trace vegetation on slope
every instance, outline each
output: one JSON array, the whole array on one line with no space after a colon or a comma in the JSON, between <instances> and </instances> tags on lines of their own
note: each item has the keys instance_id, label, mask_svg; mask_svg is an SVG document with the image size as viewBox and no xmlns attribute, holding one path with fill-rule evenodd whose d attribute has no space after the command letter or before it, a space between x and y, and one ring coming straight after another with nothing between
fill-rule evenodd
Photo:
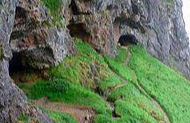
<instances>
[{"instance_id":1,"label":"vegetation on slope","mask_svg":"<svg viewBox=\"0 0 190 123\"><path fill-rule=\"evenodd\" d=\"M60 13L61 13L62 7L62 0L42 0L42 3L48 8L49 12L52 17L52 21L51 23L47 22L45 23L50 26L55 27L61 28L65 26L64 21L64 19Z\"/></svg>"},{"instance_id":2,"label":"vegetation on slope","mask_svg":"<svg viewBox=\"0 0 190 123\"><path fill-rule=\"evenodd\" d=\"M61 113L59 112L45 111L52 120L56 123L77 123L77 122L73 117L68 114Z\"/></svg>"},{"instance_id":3,"label":"vegetation on slope","mask_svg":"<svg viewBox=\"0 0 190 123\"><path fill-rule=\"evenodd\" d=\"M68 114L64 113L56 112L45 110L44 111L49 117L50 118L51 118L53 122L58 123L77 123L77 122L73 117ZM18 120L18 123L38 123L37 119L35 119L23 114L23 115L20 116Z\"/></svg>"},{"instance_id":4,"label":"vegetation on slope","mask_svg":"<svg viewBox=\"0 0 190 123\"><path fill-rule=\"evenodd\" d=\"M51 77L51 79L44 81L38 81L32 85L26 84L22 84L20 85L30 98L34 100L47 97L49 101L64 103L72 105L79 105L93 108L96 112L96 117L94 118L94 122L101 123L142 123L142 122L147 123L168 122L185 123L190 119L190 111L187 110L190 105L190 89L189 82L182 77L177 73L161 63L146 53L141 46L137 46L126 48L119 48L119 52L116 58L112 58L108 56L101 56L86 43L85 43L77 39L75 43L78 52L75 56L69 57L61 64L57 67L51 69L49 73ZM56 122L60 122L61 113L52 116L58 117Z\"/></svg>"},{"instance_id":5,"label":"vegetation on slope","mask_svg":"<svg viewBox=\"0 0 190 123\"><path fill-rule=\"evenodd\" d=\"M148 55L145 50L142 50L142 48L136 47L132 49L132 56L130 64L130 68L134 70L136 74L138 79L138 83L142 86L151 97L156 99L164 109L168 115L172 123L184 123L189 122L190 118L190 111L188 110L190 107L190 102L189 104L190 98L190 88L189 81L188 81L179 74L168 67L164 65L157 60Z\"/></svg>"}]
</instances>

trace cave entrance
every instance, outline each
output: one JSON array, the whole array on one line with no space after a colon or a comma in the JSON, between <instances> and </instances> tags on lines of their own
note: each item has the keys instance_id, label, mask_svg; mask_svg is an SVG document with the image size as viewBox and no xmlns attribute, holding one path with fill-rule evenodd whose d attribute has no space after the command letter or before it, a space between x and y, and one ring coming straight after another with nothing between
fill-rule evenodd
<instances>
[{"instance_id":1,"label":"cave entrance","mask_svg":"<svg viewBox=\"0 0 190 123\"><path fill-rule=\"evenodd\" d=\"M127 46L131 44L136 45L138 44L138 40L137 39L134 35L130 34L125 34L127 35L121 35L118 41L118 45L119 44L122 46Z\"/></svg>"},{"instance_id":2,"label":"cave entrance","mask_svg":"<svg viewBox=\"0 0 190 123\"><path fill-rule=\"evenodd\" d=\"M9 74L16 84L19 83L28 83L28 82L30 83L35 82L39 80L45 79L45 78L44 74L45 70L40 70L40 71L36 69L30 67L25 64L26 60L26 58L25 60L22 54L22 52L13 52L13 56L11 60L9 62Z\"/></svg>"},{"instance_id":3,"label":"cave entrance","mask_svg":"<svg viewBox=\"0 0 190 123\"><path fill-rule=\"evenodd\" d=\"M13 53L13 56L9 63L9 73L11 76L15 73L19 72L20 71L24 71L27 69L23 66L22 61L22 57L20 53Z\"/></svg>"},{"instance_id":4,"label":"cave entrance","mask_svg":"<svg viewBox=\"0 0 190 123\"><path fill-rule=\"evenodd\" d=\"M67 26L68 30L69 29L71 37L74 37L82 39L82 40L90 42L91 40L91 36L89 32L88 33L86 27L84 23L78 23L74 24L76 23L72 23Z\"/></svg>"},{"instance_id":5,"label":"cave entrance","mask_svg":"<svg viewBox=\"0 0 190 123\"><path fill-rule=\"evenodd\" d=\"M23 60L22 56L20 52L13 52L13 56L11 60L9 62L9 73L11 77L14 81L16 83L28 82L24 80L26 80L25 78L27 77L25 77L27 73L29 73L30 68L27 68L25 65L24 67Z\"/></svg>"}]
</instances>

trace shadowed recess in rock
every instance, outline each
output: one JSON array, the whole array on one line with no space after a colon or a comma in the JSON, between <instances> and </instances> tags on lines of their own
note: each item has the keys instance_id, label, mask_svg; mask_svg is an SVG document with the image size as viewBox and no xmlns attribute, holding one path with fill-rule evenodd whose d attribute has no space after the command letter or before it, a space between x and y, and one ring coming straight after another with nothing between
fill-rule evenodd
<instances>
[{"instance_id":1,"label":"shadowed recess in rock","mask_svg":"<svg viewBox=\"0 0 190 123\"><path fill-rule=\"evenodd\" d=\"M121 46L129 46L127 45L132 44L137 45L138 41L134 35L130 34L125 34L127 35L121 35L118 42Z\"/></svg>"},{"instance_id":2,"label":"shadowed recess in rock","mask_svg":"<svg viewBox=\"0 0 190 123\"><path fill-rule=\"evenodd\" d=\"M75 1L73 0L71 0L71 3L69 7L71 8L73 14L75 15L79 15L80 13Z\"/></svg>"},{"instance_id":3,"label":"shadowed recess in rock","mask_svg":"<svg viewBox=\"0 0 190 123\"><path fill-rule=\"evenodd\" d=\"M15 17L20 18L27 18L27 11L21 7L16 7L16 13Z\"/></svg>"},{"instance_id":4,"label":"shadowed recess in rock","mask_svg":"<svg viewBox=\"0 0 190 123\"><path fill-rule=\"evenodd\" d=\"M67 28L69 29L70 33L70 34L72 37L76 37L86 41L90 41L91 37L90 33L87 31L84 23L78 23L74 24L76 23L72 23L68 25Z\"/></svg>"},{"instance_id":5,"label":"shadowed recess in rock","mask_svg":"<svg viewBox=\"0 0 190 123\"><path fill-rule=\"evenodd\" d=\"M21 60L22 62L21 58L22 60L20 53L13 53L13 57L9 63L9 71L10 75L14 75L12 74L18 71L24 71L25 70L24 65L23 67Z\"/></svg>"}]
</instances>

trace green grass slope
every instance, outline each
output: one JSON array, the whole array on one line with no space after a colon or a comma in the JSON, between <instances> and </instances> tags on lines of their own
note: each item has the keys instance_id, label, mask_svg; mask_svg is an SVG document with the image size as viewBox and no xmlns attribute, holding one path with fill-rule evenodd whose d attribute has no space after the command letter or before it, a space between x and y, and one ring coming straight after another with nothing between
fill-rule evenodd
<instances>
[{"instance_id":1,"label":"green grass slope","mask_svg":"<svg viewBox=\"0 0 190 123\"><path fill-rule=\"evenodd\" d=\"M142 86L151 97L156 99L164 109L168 115L171 121L171 122L178 123L186 123L190 121L190 109L189 111L190 105L189 101L190 99L190 85L189 81L188 81L177 73L161 63L157 60L153 58L149 55L143 50L137 47L132 49L132 56L133 56L130 63L130 68L134 70L136 74L138 79L138 83Z\"/></svg>"},{"instance_id":2,"label":"green grass slope","mask_svg":"<svg viewBox=\"0 0 190 123\"><path fill-rule=\"evenodd\" d=\"M119 52L115 59L108 56L101 56L86 43L76 39L75 44L78 51L76 55L66 58L63 63L49 71L50 79L48 80L42 80L32 84L24 83L19 85L26 93L30 99L35 100L46 97L53 102L58 102L73 105L78 105L93 108L96 112L96 116L94 119L95 123L165 123L169 122L176 123L188 123L190 120L190 98L190 86L188 81L177 73L161 63L157 60L149 55L141 46L135 46L127 48L119 48ZM76 121L68 118L71 116L65 116L65 114L52 112L50 110L49 116L57 122L61 122L62 116L65 122L71 123Z\"/></svg>"}]
</instances>

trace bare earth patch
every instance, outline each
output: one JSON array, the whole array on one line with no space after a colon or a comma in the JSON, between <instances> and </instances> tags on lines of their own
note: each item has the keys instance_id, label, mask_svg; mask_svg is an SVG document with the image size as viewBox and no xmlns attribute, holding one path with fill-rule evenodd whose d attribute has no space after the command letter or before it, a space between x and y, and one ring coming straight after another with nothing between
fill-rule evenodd
<instances>
[{"instance_id":1,"label":"bare earth patch","mask_svg":"<svg viewBox=\"0 0 190 123\"><path fill-rule=\"evenodd\" d=\"M79 123L92 123L95 115L96 114L94 110L90 108L86 107L79 106L73 105L69 105L62 103L55 102L51 102L44 98L41 99L34 102L35 105L39 106L52 111L64 113L67 113L74 117Z\"/></svg>"}]
</instances>

